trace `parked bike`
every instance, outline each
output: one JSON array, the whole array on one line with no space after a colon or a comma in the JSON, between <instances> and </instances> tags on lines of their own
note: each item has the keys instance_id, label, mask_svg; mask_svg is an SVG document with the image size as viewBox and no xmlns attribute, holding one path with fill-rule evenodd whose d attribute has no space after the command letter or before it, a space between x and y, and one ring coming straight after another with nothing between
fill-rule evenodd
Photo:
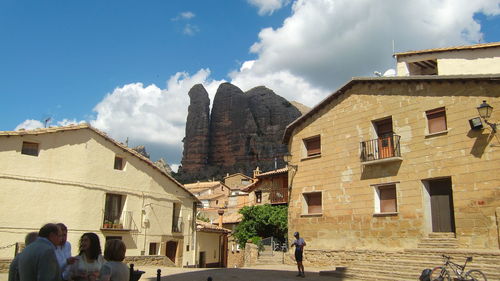
<instances>
[{"instance_id":1,"label":"parked bike","mask_svg":"<svg viewBox=\"0 0 500 281\"><path fill-rule=\"evenodd\" d=\"M486 275L479 270L473 269L465 272L465 268L468 262L472 262L472 257L467 257L465 262L463 266L460 265L451 261L449 256L443 255L444 265L442 266L435 267L432 271L430 275L430 281L452 281L450 271L454 273L457 276L452 280L467 281L487 281Z\"/></svg>"}]
</instances>

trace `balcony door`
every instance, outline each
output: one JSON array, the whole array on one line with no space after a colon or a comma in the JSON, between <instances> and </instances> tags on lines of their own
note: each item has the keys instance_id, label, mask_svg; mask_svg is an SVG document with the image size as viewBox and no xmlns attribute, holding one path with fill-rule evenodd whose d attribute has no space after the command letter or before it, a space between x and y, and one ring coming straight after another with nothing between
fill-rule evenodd
<instances>
[{"instance_id":1,"label":"balcony door","mask_svg":"<svg viewBox=\"0 0 500 281\"><path fill-rule=\"evenodd\" d=\"M377 121L374 122L375 129L378 137L377 144L378 142L378 159L382 159L387 158L394 157L394 147L393 138L392 138L394 134L392 124L392 119L390 116L389 118Z\"/></svg>"}]
</instances>

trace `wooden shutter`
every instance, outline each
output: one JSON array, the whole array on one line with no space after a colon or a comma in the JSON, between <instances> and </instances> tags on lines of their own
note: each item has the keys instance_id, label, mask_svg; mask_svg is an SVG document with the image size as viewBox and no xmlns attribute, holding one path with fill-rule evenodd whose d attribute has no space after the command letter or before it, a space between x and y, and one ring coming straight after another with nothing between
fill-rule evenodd
<instances>
[{"instance_id":1,"label":"wooden shutter","mask_svg":"<svg viewBox=\"0 0 500 281\"><path fill-rule=\"evenodd\" d=\"M322 213L322 200L320 191L315 193L312 193L306 194L306 199L308 207L308 213L311 214L318 213Z\"/></svg>"},{"instance_id":2,"label":"wooden shutter","mask_svg":"<svg viewBox=\"0 0 500 281\"><path fill-rule=\"evenodd\" d=\"M381 187L379 188L380 198L380 211L381 213L392 212L397 212L397 204L396 193L396 189L394 185L390 185L392 186Z\"/></svg>"},{"instance_id":3,"label":"wooden shutter","mask_svg":"<svg viewBox=\"0 0 500 281\"><path fill-rule=\"evenodd\" d=\"M435 133L444 131L447 129L446 124L446 114L445 109L443 106L442 108L434 109L435 110L426 111L426 113L428 121L429 133Z\"/></svg>"},{"instance_id":4,"label":"wooden shutter","mask_svg":"<svg viewBox=\"0 0 500 281\"><path fill-rule=\"evenodd\" d=\"M310 157L308 156L320 155L321 153L321 147L320 136L317 136L306 140L304 140L307 152L307 156Z\"/></svg>"},{"instance_id":5,"label":"wooden shutter","mask_svg":"<svg viewBox=\"0 0 500 281\"><path fill-rule=\"evenodd\" d=\"M28 142L23 142L22 147L21 153L27 155L38 156L38 143Z\"/></svg>"}]
</instances>

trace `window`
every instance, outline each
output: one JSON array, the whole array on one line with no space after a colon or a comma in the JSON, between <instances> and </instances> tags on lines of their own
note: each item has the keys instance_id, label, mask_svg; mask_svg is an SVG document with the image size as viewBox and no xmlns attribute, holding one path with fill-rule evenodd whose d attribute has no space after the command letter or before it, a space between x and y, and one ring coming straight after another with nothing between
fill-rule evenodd
<instances>
[{"instance_id":1,"label":"window","mask_svg":"<svg viewBox=\"0 0 500 281\"><path fill-rule=\"evenodd\" d=\"M119 170L123 170L124 166L124 158L116 156L114 162L114 169Z\"/></svg>"},{"instance_id":2,"label":"window","mask_svg":"<svg viewBox=\"0 0 500 281\"><path fill-rule=\"evenodd\" d=\"M117 194L106 194L105 209L105 223L115 224L119 224L123 208L124 198L124 196Z\"/></svg>"},{"instance_id":3,"label":"window","mask_svg":"<svg viewBox=\"0 0 500 281\"><path fill-rule=\"evenodd\" d=\"M39 148L38 150L39 145L38 143L30 142L23 142L22 147L21 153L27 155L38 156L39 152Z\"/></svg>"},{"instance_id":4,"label":"window","mask_svg":"<svg viewBox=\"0 0 500 281\"><path fill-rule=\"evenodd\" d=\"M393 213L397 212L397 206L396 185L394 184L386 184L388 185L375 186L375 213Z\"/></svg>"},{"instance_id":5,"label":"window","mask_svg":"<svg viewBox=\"0 0 500 281\"><path fill-rule=\"evenodd\" d=\"M305 148L307 153L307 157L321 155L321 144L320 137L319 135L317 136L306 139L303 140Z\"/></svg>"},{"instance_id":6,"label":"window","mask_svg":"<svg viewBox=\"0 0 500 281\"><path fill-rule=\"evenodd\" d=\"M437 61L436 59L431 59L427 60L419 61L408 63L408 68L410 76L411 75L436 75L438 74Z\"/></svg>"},{"instance_id":7,"label":"window","mask_svg":"<svg viewBox=\"0 0 500 281\"><path fill-rule=\"evenodd\" d=\"M306 208L304 209L304 213L307 214L321 214L322 212L322 196L321 192L314 192L312 193L305 193L303 194Z\"/></svg>"},{"instance_id":8,"label":"window","mask_svg":"<svg viewBox=\"0 0 500 281\"><path fill-rule=\"evenodd\" d=\"M443 107L435 109L427 111L426 110L426 114L428 122L428 130L429 134L431 134L445 131L447 130L446 121L446 114L445 109L446 108Z\"/></svg>"},{"instance_id":9,"label":"window","mask_svg":"<svg viewBox=\"0 0 500 281\"><path fill-rule=\"evenodd\" d=\"M189 244L187 245L186 246L186 252L189 252L190 248Z\"/></svg>"},{"instance_id":10,"label":"window","mask_svg":"<svg viewBox=\"0 0 500 281\"><path fill-rule=\"evenodd\" d=\"M257 203L261 203L262 201L262 192L260 191L256 191L255 194L255 202Z\"/></svg>"},{"instance_id":11,"label":"window","mask_svg":"<svg viewBox=\"0 0 500 281\"><path fill-rule=\"evenodd\" d=\"M158 243L150 243L149 246L149 255L157 255L158 253L157 254L158 247Z\"/></svg>"}]
</instances>

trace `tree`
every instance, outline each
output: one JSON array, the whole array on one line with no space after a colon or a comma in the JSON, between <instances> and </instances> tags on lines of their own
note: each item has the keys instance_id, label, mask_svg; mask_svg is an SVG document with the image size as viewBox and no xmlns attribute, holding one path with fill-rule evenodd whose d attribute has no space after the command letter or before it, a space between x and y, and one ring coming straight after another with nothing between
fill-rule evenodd
<instances>
[{"instance_id":1,"label":"tree","mask_svg":"<svg viewBox=\"0 0 500 281\"><path fill-rule=\"evenodd\" d=\"M246 242L250 239L255 240L255 237L265 238L272 236L280 242L284 242L287 232L287 206L274 206L267 204L263 205L251 206L246 206L239 210L239 213L242 214L242 221L237 226L234 234L240 246L244 247Z\"/></svg>"}]
</instances>

